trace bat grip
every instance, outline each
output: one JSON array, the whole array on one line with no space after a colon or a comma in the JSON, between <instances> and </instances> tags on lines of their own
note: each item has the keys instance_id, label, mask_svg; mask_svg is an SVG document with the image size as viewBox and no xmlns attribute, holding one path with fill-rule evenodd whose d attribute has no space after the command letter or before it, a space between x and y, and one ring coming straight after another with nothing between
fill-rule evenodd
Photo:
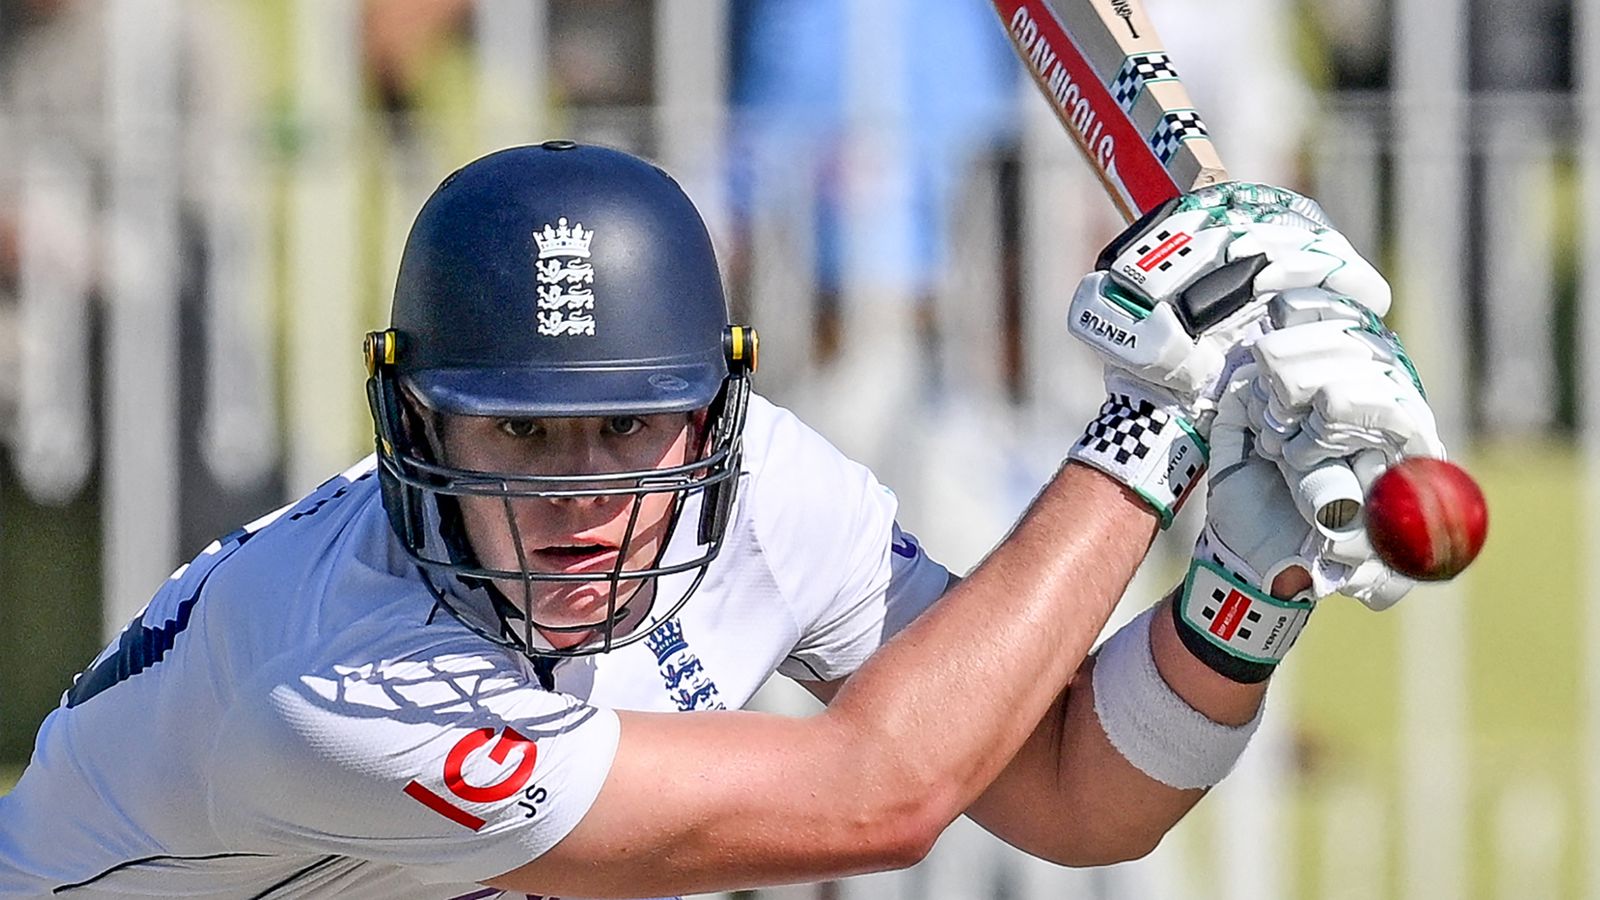
<instances>
[{"instance_id":1,"label":"bat grip","mask_svg":"<svg viewBox=\"0 0 1600 900\"><path fill-rule=\"evenodd\" d=\"M1300 475L1290 486L1299 510L1323 535L1331 539L1340 540L1353 536L1363 527L1361 512L1364 501L1364 494L1358 478L1350 466L1342 461L1330 460Z\"/></svg>"}]
</instances>

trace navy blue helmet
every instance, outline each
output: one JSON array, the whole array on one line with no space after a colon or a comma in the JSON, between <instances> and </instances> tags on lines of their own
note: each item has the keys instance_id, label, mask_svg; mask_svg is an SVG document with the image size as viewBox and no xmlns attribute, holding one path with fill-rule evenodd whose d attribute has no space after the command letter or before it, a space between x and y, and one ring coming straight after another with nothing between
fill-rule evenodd
<instances>
[{"instance_id":1,"label":"navy blue helmet","mask_svg":"<svg viewBox=\"0 0 1600 900\"><path fill-rule=\"evenodd\" d=\"M603 651L643 638L648 631L618 635L616 625L640 612L617 604L619 582L695 571L690 587L653 620L669 617L681 607L721 548L739 471L742 425L757 350L754 330L730 324L716 257L703 220L680 186L659 167L613 149L553 141L503 150L480 158L447 177L424 204L413 225L401 259L389 330L369 334L365 347L384 505L397 536L425 572L447 572L489 590L501 617L501 633L487 635L534 655L573 655ZM462 532L454 498L473 495L511 499L669 493L674 496L673 527L691 499L699 506L694 558L624 573L622 552L613 570L592 575L498 570L480 565ZM440 463L425 437L417 404L437 413L514 418L632 415L708 410L705 429L685 466L644 472L554 476L467 470ZM531 611L503 596L494 583L521 582L526 596L535 581L609 582L610 608L604 621L554 630L593 631L596 637L566 650L541 647Z\"/></svg>"}]
</instances>

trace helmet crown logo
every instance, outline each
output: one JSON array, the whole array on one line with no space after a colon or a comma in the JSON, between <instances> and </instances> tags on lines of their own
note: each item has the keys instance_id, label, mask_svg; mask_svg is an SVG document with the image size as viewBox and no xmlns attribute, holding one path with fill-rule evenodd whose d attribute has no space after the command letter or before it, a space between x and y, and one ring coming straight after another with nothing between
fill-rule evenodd
<instances>
[{"instance_id":1,"label":"helmet crown logo","mask_svg":"<svg viewBox=\"0 0 1600 900\"><path fill-rule=\"evenodd\" d=\"M569 227L566 217L560 217L555 227L547 224L533 235L538 248L536 267L538 305L538 333L547 336L580 335L593 336L595 332L593 280L593 265L587 261L594 232L577 223Z\"/></svg>"},{"instance_id":2,"label":"helmet crown logo","mask_svg":"<svg viewBox=\"0 0 1600 900\"><path fill-rule=\"evenodd\" d=\"M566 217L560 217L555 228L546 223L543 229L535 234L535 240L539 248L538 258L542 260L554 257L575 257L588 258L590 254L590 245L595 233L586 230L580 222L569 228Z\"/></svg>"}]
</instances>

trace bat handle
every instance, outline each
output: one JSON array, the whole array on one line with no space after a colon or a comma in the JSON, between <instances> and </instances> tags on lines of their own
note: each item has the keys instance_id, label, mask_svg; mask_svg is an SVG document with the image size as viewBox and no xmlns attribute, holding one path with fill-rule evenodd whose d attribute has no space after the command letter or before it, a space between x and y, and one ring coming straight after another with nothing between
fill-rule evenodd
<instances>
[{"instance_id":1,"label":"bat handle","mask_svg":"<svg viewBox=\"0 0 1600 900\"><path fill-rule=\"evenodd\" d=\"M1364 501L1364 494L1359 480L1350 466L1342 461L1330 460L1299 476L1290 486L1300 512L1325 536L1335 540L1351 537L1363 527L1361 512Z\"/></svg>"}]
</instances>

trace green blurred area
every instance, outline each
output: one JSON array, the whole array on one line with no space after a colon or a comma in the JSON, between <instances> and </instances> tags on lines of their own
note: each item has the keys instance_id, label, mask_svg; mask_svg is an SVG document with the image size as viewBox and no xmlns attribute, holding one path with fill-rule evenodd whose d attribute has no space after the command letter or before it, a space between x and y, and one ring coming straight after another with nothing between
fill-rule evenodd
<instances>
[{"instance_id":1,"label":"green blurred area","mask_svg":"<svg viewBox=\"0 0 1600 900\"><path fill-rule=\"evenodd\" d=\"M1583 698L1581 683L1583 591L1578 563L1587 553L1578 504L1586 486L1580 455L1567 444L1516 444L1484 448L1466 461L1486 491L1491 512L1489 538L1481 557L1463 580L1467 609L1468 785L1471 821L1468 854L1472 869L1466 879L1474 897L1494 897L1496 861L1504 848L1499 830L1534 803L1523 830L1552 829L1561 837L1561 896L1576 896L1582 847L1577 797L1583 788L1578 756ZM1326 811L1347 792L1360 792L1378 802L1373 845L1388 849L1382 862L1392 896L1401 896L1402 780L1398 701L1401 616L1426 615L1428 604L1455 601L1422 587L1407 598L1404 612L1374 615L1352 601L1323 603L1295 653L1294 701L1300 775L1294 809L1302 875L1322 871ZM1312 897L1317 893L1301 889L1295 896Z\"/></svg>"},{"instance_id":2,"label":"green blurred area","mask_svg":"<svg viewBox=\"0 0 1600 900\"><path fill-rule=\"evenodd\" d=\"M97 482L92 478L75 500L59 508L30 502L15 479L0 480L0 573L5 573L0 582L0 766L25 763L31 753L33 736L44 716L57 705L73 674L84 668L103 645L99 598L101 569ZM12 471L7 453L0 452L0 471Z\"/></svg>"}]
</instances>

